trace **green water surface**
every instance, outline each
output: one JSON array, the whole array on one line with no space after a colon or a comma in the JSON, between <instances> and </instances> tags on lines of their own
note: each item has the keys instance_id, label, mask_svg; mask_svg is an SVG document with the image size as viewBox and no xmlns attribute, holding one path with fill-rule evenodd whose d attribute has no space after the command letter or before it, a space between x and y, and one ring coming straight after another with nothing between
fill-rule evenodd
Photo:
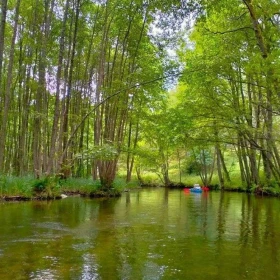
<instances>
[{"instance_id":1,"label":"green water surface","mask_svg":"<svg viewBox=\"0 0 280 280\"><path fill-rule=\"evenodd\" d=\"M280 198L258 197L246 194L213 192L200 194L189 193L179 190L168 190L157 188L129 192L116 199L86 199L78 197L70 197L59 201L41 202L0 203L0 279L53 279L148 279L228 279L232 280L247 279L280 279Z\"/></svg>"}]
</instances>

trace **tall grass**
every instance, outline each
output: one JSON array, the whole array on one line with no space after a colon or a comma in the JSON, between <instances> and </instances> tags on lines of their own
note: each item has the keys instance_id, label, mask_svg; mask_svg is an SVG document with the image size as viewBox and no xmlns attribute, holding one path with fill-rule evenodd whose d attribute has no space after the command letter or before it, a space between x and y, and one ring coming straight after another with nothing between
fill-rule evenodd
<instances>
[{"instance_id":1,"label":"tall grass","mask_svg":"<svg viewBox=\"0 0 280 280\"><path fill-rule=\"evenodd\" d=\"M117 190L118 191L122 191L126 189L131 189L139 187L139 183L137 179L133 178L130 182L126 182L126 178L122 177L118 177L114 180L113 184L113 188Z\"/></svg>"},{"instance_id":2,"label":"tall grass","mask_svg":"<svg viewBox=\"0 0 280 280\"><path fill-rule=\"evenodd\" d=\"M92 194L100 189L101 187L100 181L93 181L92 178L69 178L61 180L61 179L54 177L48 177L37 179L31 176L18 177L12 176L0 176L0 197L13 196L20 196L30 198L34 196L46 197L57 196L64 192L68 192L79 193L86 195ZM113 184L113 189L118 192L122 192L124 189L129 189L134 188L139 186L138 180L133 179L131 182L127 183L124 177L117 177Z\"/></svg>"},{"instance_id":3,"label":"tall grass","mask_svg":"<svg viewBox=\"0 0 280 280\"><path fill-rule=\"evenodd\" d=\"M88 194L97 190L101 187L100 181L94 181L90 178L68 178L64 180L60 180L61 190L63 192L77 192L81 193Z\"/></svg>"},{"instance_id":4,"label":"tall grass","mask_svg":"<svg viewBox=\"0 0 280 280\"><path fill-rule=\"evenodd\" d=\"M36 180L34 177L30 176L21 177L9 176L0 176L0 195L1 197L10 196L15 196L17 195L19 196L32 197L33 187L36 182Z\"/></svg>"}]
</instances>

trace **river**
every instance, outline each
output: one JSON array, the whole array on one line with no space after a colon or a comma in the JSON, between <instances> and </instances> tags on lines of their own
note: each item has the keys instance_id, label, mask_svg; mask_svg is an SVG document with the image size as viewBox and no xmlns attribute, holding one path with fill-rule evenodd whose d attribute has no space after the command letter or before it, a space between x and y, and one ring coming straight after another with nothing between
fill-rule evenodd
<instances>
[{"instance_id":1,"label":"river","mask_svg":"<svg viewBox=\"0 0 280 280\"><path fill-rule=\"evenodd\" d=\"M45 279L102 279L106 280L115 279L169 279L200 279L237 279L280 279L280 199L268 197L256 197L249 194L212 192L199 194L185 192L181 190L166 190L161 188L130 191L123 194L121 198L107 199L89 199L77 197L70 197L57 201L0 203L0 279Z\"/></svg>"}]
</instances>

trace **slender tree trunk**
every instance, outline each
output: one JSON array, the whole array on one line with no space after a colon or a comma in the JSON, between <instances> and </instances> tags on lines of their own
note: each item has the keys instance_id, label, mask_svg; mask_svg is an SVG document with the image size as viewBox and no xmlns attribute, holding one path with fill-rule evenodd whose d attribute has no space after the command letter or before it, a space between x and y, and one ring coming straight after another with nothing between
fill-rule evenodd
<instances>
[{"instance_id":1,"label":"slender tree trunk","mask_svg":"<svg viewBox=\"0 0 280 280\"><path fill-rule=\"evenodd\" d=\"M74 30L72 42L72 46L70 56L70 63L68 80L67 87L66 98L65 109L63 113L62 132L63 130L63 152L60 158L59 164L59 168L64 175L64 176L68 177L70 174L70 169L71 161L72 159L68 157L68 152L69 146L68 141L69 133L69 118L70 104L72 96L73 77L74 71L74 61L76 49L77 37L79 19L80 9L80 1L82 0L77 0L77 2L75 8Z\"/></svg>"},{"instance_id":2,"label":"slender tree trunk","mask_svg":"<svg viewBox=\"0 0 280 280\"><path fill-rule=\"evenodd\" d=\"M30 108L31 92L30 88L31 70L31 66L24 65L24 67L20 67L19 72L22 73L22 82L24 85L22 89L22 93L21 110L22 114L20 116L21 122L20 120L19 137L19 147L18 151L19 169L19 175L24 175L29 171L28 168L29 159L28 154L28 150L29 144L28 139L29 135L28 130L28 125L30 117ZM22 62L24 60L23 55L24 57L23 50L21 51Z\"/></svg>"},{"instance_id":3,"label":"slender tree trunk","mask_svg":"<svg viewBox=\"0 0 280 280\"><path fill-rule=\"evenodd\" d=\"M1 16L0 35L0 91L2 88L2 78L3 60L5 43L5 34L6 24L7 6L7 0L2 0L1 3ZM0 98L1 97L3 98L3 94L2 96L0 94ZM0 172L1 170L1 165L0 167Z\"/></svg>"},{"instance_id":4,"label":"slender tree trunk","mask_svg":"<svg viewBox=\"0 0 280 280\"><path fill-rule=\"evenodd\" d=\"M160 151L160 152L162 160L161 169L161 173L163 177L163 180L164 184L166 187L170 185L171 183L169 176L169 157L167 153L166 156L161 148Z\"/></svg>"},{"instance_id":5,"label":"slender tree trunk","mask_svg":"<svg viewBox=\"0 0 280 280\"><path fill-rule=\"evenodd\" d=\"M7 78L5 93L4 104L4 109L2 113L2 120L0 138L0 169L1 171L4 163L6 146L5 141L6 143L6 135L8 123L8 117L10 108L11 94L12 81L14 62L14 56L15 44L16 36L18 28L18 22L19 14L20 0L17 0L15 15L15 19L14 23L13 34L10 51ZM1 81L0 83L0 88L1 86ZM0 50L1 52L1 47Z\"/></svg>"},{"instance_id":6,"label":"slender tree trunk","mask_svg":"<svg viewBox=\"0 0 280 280\"><path fill-rule=\"evenodd\" d=\"M222 190L224 190L224 177L222 171L221 155L221 151L218 145L216 145L216 149L217 161L217 168L218 174L220 185Z\"/></svg>"},{"instance_id":7,"label":"slender tree trunk","mask_svg":"<svg viewBox=\"0 0 280 280\"><path fill-rule=\"evenodd\" d=\"M5 31L6 25L7 5L7 0L2 0L1 3L1 17L0 34L0 107L2 111L3 105L1 104L3 101L1 100L5 100L5 97L3 93L3 83L2 81L3 77L2 73L3 65L4 49L5 45ZM0 173L2 172L4 161L4 155L5 154L1 153L0 160ZM2 145L2 147L5 140L3 135ZM3 118L0 112L0 120ZM2 129L2 127L0 127L1 131ZM0 134L1 136L1 132Z\"/></svg>"},{"instance_id":8,"label":"slender tree trunk","mask_svg":"<svg viewBox=\"0 0 280 280\"><path fill-rule=\"evenodd\" d=\"M65 6L63 21L60 35L59 48L58 61L58 65L56 75L56 90L55 101L54 116L53 120L51 136L50 145L50 150L47 171L48 176L51 172L57 173L58 171L55 166L57 167L55 154L59 152L58 149L59 148L58 141L59 124L61 107L60 97L61 91L60 89L61 85L62 70L63 64L63 59L65 47L65 39L66 27L68 16L69 4L69 0L67 0Z\"/></svg>"},{"instance_id":9,"label":"slender tree trunk","mask_svg":"<svg viewBox=\"0 0 280 280\"><path fill-rule=\"evenodd\" d=\"M98 70L96 74L96 80L97 82L96 89L95 101L98 105L101 101L101 92L104 81L105 71L105 62L107 43L107 39L109 15L109 8L107 3L105 9L103 30L102 31L102 37L100 45L100 54L98 64ZM103 118L104 106L102 103L102 107L98 106L95 111L94 122L94 146L98 146L102 145L102 134L103 126L102 128ZM93 180L97 180L100 175L101 162L97 159L93 160L92 172Z\"/></svg>"},{"instance_id":10,"label":"slender tree trunk","mask_svg":"<svg viewBox=\"0 0 280 280\"><path fill-rule=\"evenodd\" d=\"M268 56L268 52L264 37L263 36L262 32L261 23L260 23L256 13L255 8L253 4L253 0L243 0L243 1L247 8L250 14L250 16L254 30L256 39L257 40L257 44L259 47L262 54L263 58L265 58Z\"/></svg>"},{"instance_id":11,"label":"slender tree trunk","mask_svg":"<svg viewBox=\"0 0 280 280\"><path fill-rule=\"evenodd\" d=\"M42 117L43 103L43 96L45 89L45 66L43 54L41 50L43 38L45 34L43 34L38 30L43 26L39 25L40 26L33 27L33 36L37 39L36 54L38 58L38 64L34 64L33 78L35 79L36 75L38 75L38 83L35 98L34 122L33 127L33 155L34 173L36 178L39 178L42 174L42 123L43 115ZM40 1L36 0L36 4L34 10L34 19L33 17L34 22L39 22L39 2ZM38 68L38 74L37 71L37 66Z\"/></svg>"},{"instance_id":12,"label":"slender tree trunk","mask_svg":"<svg viewBox=\"0 0 280 280\"><path fill-rule=\"evenodd\" d=\"M139 118L137 118L137 121L135 131L135 135L133 143L133 145L131 145L132 129L132 122L130 122L129 135L128 147L127 162L127 176L126 181L129 182L131 181L132 173L134 164L134 160L135 158L134 153L131 153L130 149L135 150L137 146L139 135Z\"/></svg>"}]
</instances>

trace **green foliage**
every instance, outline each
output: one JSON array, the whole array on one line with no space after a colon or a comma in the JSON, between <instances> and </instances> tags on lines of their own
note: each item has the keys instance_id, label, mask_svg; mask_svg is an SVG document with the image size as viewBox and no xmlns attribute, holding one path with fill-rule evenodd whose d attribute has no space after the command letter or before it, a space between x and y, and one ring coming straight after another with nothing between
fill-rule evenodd
<instances>
[{"instance_id":1,"label":"green foliage","mask_svg":"<svg viewBox=\"0 0 280 280\"><path fill-rule=\"evenodd\" d=\"M8 196L13 195L11 196L18 195L27 197L31 197L33 189L32 188L33 185L36 181L37 180L30 176L19 178L21 177L7 176L3 176L3 174L0 178L0 195L1 197Z\"/></svg>"},{"instance_id":2,"label":"green foliage","mask_svg":"<svg viewBox=\"0 0 280 280\"><path fill-rule=\"evenodd\" d=\"M279 144L273 144L278 138L279 124L277 124L278 115L268 113L274 110L278 111L279 99L275 90L275 79L279 80L279 72L277 66L280 61L275 53L279 53L279 45L275 45L275 38L279 38L279 32L276 28L274 12L279 8L279 4L263 0L260 5L250 0L251 6L246 5L246 1L233 1L213 1L204 5L205 15L198 18L190 36L193 44L189 49L189 44L182 45L182 49L179 54L182 62L186 65L181 80L181 84L178 90L178 106L188 108L188 113L193 120L192 125L188 132L189 138L186 143L192 147L198 147L204 144L216 146L222 143L230 144L244 156L238 158L238 163L245 174L240 185L247 189L255 183L260 181L260 174L264 168L267 178L275 176L279 181L279 167L277 163L273 176L268 169L265 169L266 157L261 151L272 146L270 153L277 159ZM252 22L256 22L258 26L252 26ZM260 106L266 109L259 111Z\"/></svg>"},{"instance_id":3,"label":"green foliage","mask_svg":"<svg viewBox=\"0 0 280 280\"><path fill-rule=\"evenodd\" d=\"M144 185L152 186L153 185L158 185L162 184L161 179L160 181L158 174L157 176L156 172L151 172L151 171L149 172L144 172L142 175L142 177Z\"/></svg>"},{"instance_id":4,"label":"green foliage","mask_svg":"<svg viewBox=\"0 0 280 280\"><path fill-rule=\"evenodd\" d=\"M124 178L118 177L114 180L113 185L113 189L118 190L116 191L121 191L125 189L127 185L127 184Z\"/></svg>"},{"instance_id":5,"label":"green foliage","mask_svg":"<svg viewBox=\"0 0 280 280\"><path fill-rule=\"evenodd\" d=\"M276 196L280 196L280 183L275 180L270 180L272 181L268 182L261 187L256 188L255 190L258 194L269 195Z\"/></svg>"},{"instance_id":6,"label":"green foliage","mask_svg":"<svg viewBox=\"0 0 280 280\"><path fill-rule=\"evenodd\" d=\"M92 148L88 150L86 150L81 153L76 154L76 158L85 160L86 159L92 159L109 160L115 159L118 155L119 153L117 149L117 148L112 145L108 144L105 144L101 146L95 146Z\"/></svg>"},{"instance_id":7,"label":"green foliage","mask_svg":"<svg viewBox=\"0 0 280 280\"><path fill-rule=\"evenodd\" d=\"M64 192L71 192L84 194L88 194L101 188L101 186L100 181L94 181L90 178L68 178L64 180L62 180L60 181L61 187L61 191Z\"/></svg>"},{"instance_id":8,"label":"green foliage","mask_svg":"<svg viewBox=\"0 0 280 280\"><path fill-rule=\"evenodd\" d=\"M125 187L125 189L133 189L138 188L140 187L139 182L137 179L134 179L129 182L126 182Z\"/></svg>"},{"instance_id":9,"label":"green foliage","mask_svg":"<svg viewBox=\"0 0 280 280\"><path fill-rule=\"evenodd\" d=\"M275 196L280 196L280 188L279 186L277 187L266 186L261 189L261 194L263 194Z\"/></svg>"},{"instance_id":10,"label":"green foliage","mask_svg":"<svg viewBox=\"0 0 280 280\"><path fill-rule=\"evenodd\" d=\"M194 174L195 175L199 175L201 167L200 166L198 162L196 161L191 160L189 161L185 161L185 163L183 169L184 171L185 169L186 174L190 175Z\"/></svg>"},{"instance_id":11,"label":"green foliage","mask_svg":"<svg viewBox=\"0 0 280 280\"><path fill-rule=\"evenodd\" d=\"M255 184L252 184L249 189L250 194L251 193L255 193L259 190L259 186Z\"/></svg>"},{"instance_id":12,"label":"green foliage","mask_svg":"<svg viewBox=\"0 0 280 280\"><path fill-rule=\"evenodd\" d=\"M280 181L279 151L279 101L280 61L279 2L266 0L250 1L167 1L114 0L110 1L57 1L53 9L51 1L37 0L35 6L29 1L9 1L5 32L0 39L2 50L1 69L7 69L1 74L0 105L1 116L0 131L0 169L8 174L30 174L36 170L36 175L55 174L65 170L66 175L89 177L95 167L101 181L110 188L119 167L118 162L121 151L123 160L134 164L145 176L145 172L159 174L163 177L179 173L170 170L179 150L185 154L194 150L196 155L188 155L185 171L189 174L198 174L214 165L214 149L218 149L220 156L229 148L235 150L238 156L236 162L245 173L238 185L253 191L261 180L261 172L270 180ZM26 179L21 182L12 177L0 178L2 196L5 192L38 193L52 196L59 192L60 185L66 183L50 177L30 182ZM85 181L78 184L87 191L94 189L99 184ZM179 86L170 93L165 90L176 82L180 73ZM195 16L191 30L185 31L189 16ZM170 49L178 51L177 56L169 55ZM17 9L19 13L19 21L15 22ZM204 153L202 161L201 151L210 149ZM115 185L124 185L115 181Z\"/></svg>"},{"instance_id":13,"label":"green foliage","mask_svg":"<svg viewBox=\"0 0 280 280\"><path fill-rule=\"evenodd\" d=\"M44 199L49 199L54 198L60 196L60 187L59 178L57 177L52 177L48 176L41 179L37 179L33 184L31 187L33 192L33 195L36 197Z\"/></svg>"}]
</instances>

